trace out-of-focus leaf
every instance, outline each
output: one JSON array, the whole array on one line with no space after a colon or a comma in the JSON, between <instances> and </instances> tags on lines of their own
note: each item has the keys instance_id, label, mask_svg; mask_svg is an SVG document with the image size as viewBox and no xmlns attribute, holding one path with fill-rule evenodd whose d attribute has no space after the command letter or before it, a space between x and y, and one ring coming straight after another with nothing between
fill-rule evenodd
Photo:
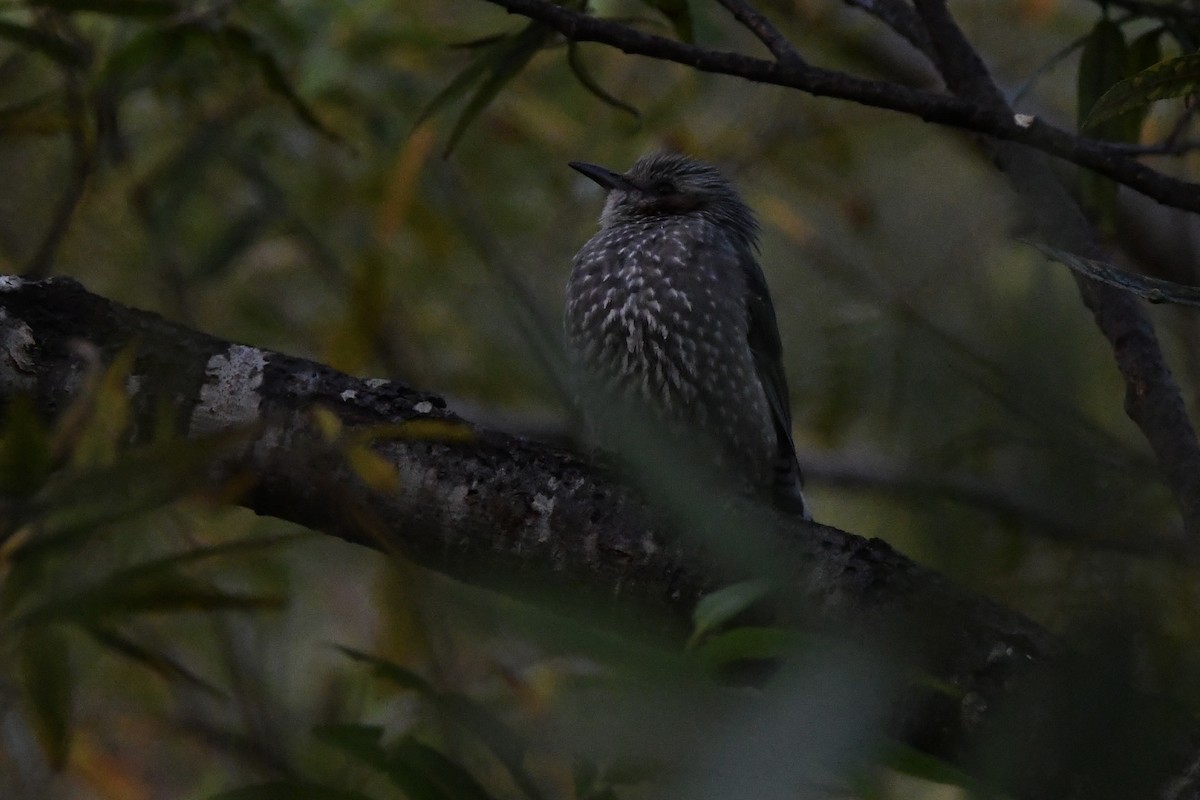
<instances>
[{"instance_id":1,"label":"out-of-focus leaf","mask_svg":"<svg viewBox=\"0 0 1200 800\"><path fill-rule=\"evenodd\" d=\"M373 676L386 680L404 689L414 690L429 697L435 697L438 693L436 689L418 674L412 671L386 660L358 650L336 644L335 648L354 661L371 666Z\"/></svg>"},{"instance_id":2,"label":"out-of-focus leaf","mask_svg":"<svg viewBox=\"0 0 1200 800\"><path fill-rule=\"evenodd\" d=\"M88 59L86 53L60 38L40 30L27 27L5 20L0 20L0 40L9 41L23 48L37 52L66 67L77 68L86 65Z\"/></svg>"},{"instance_id":3,"label":"out-of-focus leaf","mask_svg":"<svg viewBox=\"0 0 1200 800\"><path fill-rule=\"evenodd\" d=\"M531 800L536 800L542 796L535 783L524 767L525 743L520 736L484 706L463 695L440 692L418 674L387 660L339 645L337 649L354 660L370 666L375 677L392 683L404 689L416 691L434 704L446 718L478 737L505 766L513 780Z\"/></svg>"},{"instance_id":4,"label":"out-of-focus leaf","mask_svg":"<svg viewBox=\"0 0 1200 800\"><path fill-rule=\"evenodd\" d=\"M1165 31L1161 28L1154 28L1139 35L1129 46L1130 69L1135 74L1147 69L1159 63L1162 59L1161 37Z\"/></svg>"},{"instance_id":5,"label":"out-of-focus leaf","mask_svg":"<svg viewBox=\"0 0 1200 800\"><path fill-rule=\"evenodd\" d=\"M74 440L69 444L71 465L81 468L103 466L114 462L125 440L130 421L130 401L127 387L139 346L134 343L123 348L104 370L89 380L89 385L83 395L85 402L75 405L71 410L79 412L81 425L76 426L65 419L59 427L59 447L68 446L63 437Z\"/></svg>"},{"instance_id":6,"label":"out-of-focus leaf","mask_svg":"<svg viewBox=\"0 0 1200 800\"><path fill-rule=\"evenodd\" d=\"M897 743L888 749L885 755L884 762L894 770L907 775L934 782L971 788L984 788L978 786L978 781L950 764L906 745ZM981 792L979 796L986 796L988 792Z\"/></svg>"},{"instance_id":7,"label":"out-of-focus leaf","mask_svg":"<svg viewBox=\"0 0 1200 800\"><path fill-rule=\"evenodd\" d=\"M448 156L472 121L489 105L499 92L512 78L516 76L553 35L553 29L534 21L503 45L498 47L498 53L490 73L482 82L468 101L451 131L443 154Z\"/></svg>"},{"instance_id":8,"label":"out-of-focus leaf","mask_svg":"<svg viewBox=\"0 0 1200 800\"><path fill-rule=\"evenodd\" d=\"M313 421L325 442L331 443L337 441L341 435L343 428L341 420L333 410L320 406L314 406L310 411Z\"/></svg>"},{"instance_id":9,"label":"out-of-focus leaf","mask_svg":"<svg viewBox=\"0 0 1200 800\"><path fill-rule=\"evenodd\" d=\"M183 683L203 691L215 697L224 697L225 693L209 682L204 680L177 660L160 652L155 651L108 627L97 625L87 625L83 628L96 642L108 650L150 670L170 683Z\"/></svg>"},{"instance_id":10,"label":"out-of-focus leaf","mask_svg":"<svg viewBox=\"0 0 1200 800\"><path fill-rule=\"evenodd\" d=\"M758 579L737 583L712 592L698 602L693 612L693 631L687 644L688 649L694 648L705 634L732 619L769 594L773 586L769 581Z\"/></svg>"},{"instance_id":11,"label":"out-of-focus leaf","mask_svg":"<svg viewBox=\"0 0 1200 800\"><path fill-rule=\"evenodd\" d=\"M472 61L452 79L450 83L434 96L418 115L413 127L418 127L444 107L463 95L490 67L493 60L498 57L500 49L509 37L501 36L485 47L485 51Z\"/></svg>"},{"instance_id":12,"label":"out-of-focus leaf","mask_svg":"<svg viewBox=\"0 0 1200 800\"><path fill-rule=\"evenodd\" d=\"M1084 127L1096 103L1104 94L1130 74L1129 52L1121 26L1107 18L1101 18L1093 29L1086 42L1081 53L1077 82L1077 118L1080 128ZM1086 170L1081 177L1081 191L1084 204L1099 218L1102 225L1112 226L1115 215L1117 184L1109 179ZM1141 122L1132 116L1119 116L1093 127L1094 136L1107 140L1125 142L1135 140L1139 132L1133 128Z\"/></svg>"},{"instance_id":13,"label":"out-of-focus leaf","mask_svg":"<svg viewBox=\"0 0 1200 800\"><path fill-rule=\"evenodd\" d=\"M48 760L57 770L65 765L70 749L74 680L67 643L60 632L51 627L37 627L24 632L20 641L21 675L25 690L23 694L30 716Z\"/></svg>"},{"instance_id":14,"label":"out-of-focus leaf","mask_svg":"<svg viewBox=\"0 0 1200 800\"><path fill-rule=\"evenodd\" d=\"M378 428L371 428L364 432L374 438L393 438L409 441L460 442L468 442L476 440L476 433L473 427L466 423L447 420L423 419L412 419L394 426L388 426L386 435L378 436Z\"/></svg>"},{"instance_id":15,"label":"out-of-focus leaf","mask_svg":"<svg viewBox=\"0 0 1200 800\"><path fill-rule=\"evenodd\" d=\"M281 542L297 540L295 536L244 540L202 548L142 563L116 571L94 585L72 594L57 595L18 614L9 626L14 628L58 621L68 621L89 624L136 614L223 610L255 611L277 609L283 605L283 598L265 594L233 593L180 571L180 567L203 560L275 546Z\"/></svg>"},{"instance_id":16,"label":"out-of-focus leaf","mask_svg":"<svg viewBox=\"0 0 1200 800\"><path fill-rule=\"evenodd\" d=\"M244 787L224 792L211 796L209 800L373 800L369 795L308 782L296 781L276 781L267 783Z\"/></svg>"},{"instance_id":17,"label":"out-of-focus leaf","mask_svg":"<svg viewBox=\"0 0 1200 800\"><path fill-rule=\"evenodd\" d=\"M1200 54L1190 54L1160 62L1112 86L1094 105L1084 124L1084 128L1098 130L1115 118L1143 107L1154 101L1192 94L1200 90Z\"/></svg>"},{"instance_id":18,"label":"out-of-focus leaf","mask_svg":"<svg viewBox=\"0 0 1200 800\"><path fill-rule=\"evenodd\" d=\"M304 99L298 94L275 57L266 46L251 30L235 25L226 25L216 30L216 35L238 55L255 64L268 86L287 101L298 118L333 142L342 142L341 136L327 126L318 116Z\"/></svg>"},{"instance_id":19,"label":"out-of-focus leaf","mask_svg":"<svg viewBox=\"0 0 1200 800\"><path fill-rule=\"evenodd\" d=\"M580 49L578 43L573 41L568 43L567 57L568 63L573 73L584 88L603 102L628 113L637 119L641 118L640 111L632 105L621 100L605 90L591 75L580 54Z\"/></svg>"},{"instance_id":20,"label":"out-of-focus leaf","mask_svg":"<svg viewBox=\"0 0 1200 800\"><path fill-rule=\"evenodd\" d=\"M25 500L33 496L45 483L52 465L49 434L35 410L32 399L26 395L21 395L9 402L6 415L6 423L0 438L0 495L17 500Z\"/></svg>"},{"instance_id":21,"label":"out-of-focus leaf","mask_svg":"<svg viewBox=\"0 0 1200 800\"><path fill-rule=\"evenodd\" d=\"M0 136L38 136L57 135L69 129L71 122L61 108L58 96L50 92L44 92L0 108Z\"/></svg>"},{"instance_id":22,"label":"out-of-focus leaf","mask_svg":"<svg viewBox=\"0 0 1200 800\"><path fill-rule=\"evenodd\" d=\"M694 41L694 28L688 0L642 0L646 5L655 9L666 17L671 23L677 35L681 40L689 43Z\"/></svg>"},{"instance_id":23,"label":"out-of-focus leaf","mask_svg":"<svg viewBox=\"0 0 1200 800\"><path fill-rule=\"evenodd\" d=\"M388 760L382 745L383 728L381 726L357 724L335 724L319 726L314 731L314 737L319 741L334 746L366 765L378 770L387 770Z\"/></svg>"},{"instance_id":24,"label":"out-of-focus leaf","mask_svg":"<svg viewBox=\"0 0 1200 800\"><path fill-rule=\"evenodd\" d=\"M177 4L166 0L32 0L28 5L52 8L63 13L78 12L93 12L111 16L153 19L169 17L182 11Z\"/></svg>"},{"instance_id":25,"label":"out-of-focus leaf","mask_svg":"<svg viewBox=\"0 0 1200 800\"><path fill-rule=\"evenodd\" d=\"M395 466L366 445L353 445L347 447L344 454L351 468L368 487L377 492L391 493L396 491L400 484L399 474Z\"/></svg>"},{"instance_id":26,"label":"out-of-focus leaf","mask_svg":"<svg viewBox=\"0 0 1200 800\"><path fill-rule=\"evenodd\" d=\"M118 88L121 93L152 82L158 70L176 61L181 50L193 42L203 42L207 47L220 46L226 54L253 66L271 90L285 100L299 119L332 141L341 142L341 137L326 125L292 85L284 70L270 50L252 30L236 25L213 25L211 20L201 21L187 19L171 26L144 32L133 39L110 58L101 76L102 82Z\"/></svg>"},{"instance_id":27,"label":"out-of-focus leaf","mask_svg":"<svg viewBox=\"0 0 1200 800\"><path fill-rule=\"evenodd\" d=\"M490 103L500 91L548 41L553 34L552 29L538 22L531 22L515 34L501 37L482 47L479 55L427 104L418 116L415 126L418 126L446 105L466 93L474 85L478 84L452 129L444 153L449 155L468 126Z\"/></svg>"},{"instance_id":28,"label":"out-of-focus leaf","mask_svg":"<svg viewBox=\"0 0 1200 800\"><path fill-rule=\"evenodd\" d=\"M211 279L225 275L238 257L257 241L263 233L276 218L275 210L256 206L239 215L229 223L219 235L214 236L211 243L195 262L194 275Z\"/></svg>"},{"instance_id":29,"label":"out-of-focus leaf","mask_svg":"<svg viewBox=\"0 0 1200 800\"><path fill-rule=\"evenodd\" d=\"M697 657L709 668L715 670L738 661L772 659L779 658L795 648L801 638L794 632L779 628L759 627L742 627L707 637L696 651Z\"/></svg>"},{"instance_id":30,"label":"out-of-focus leaf","mask_svg":"<svg viewBox=\"0 0 1200 800\"><path fill-rule=\"evenodd\" d=\"M365 794L308 782L296 781L276 781L267 783L244 787L224 792L211 796L209 800L372 800L371 796Z\"/></svg>"},{"instance_id":31,"label":"out-of-focus leaf","mask_svg":"<svg viewBox=\"0 0 1200 800\"><path fill-rule=\"evenodd\" d=\"M1130 59L1125 37L1120 25L1107 18L1101 18L1094 27L1081 52L1077 83L1077 114L1079 125L1084 126L1097 101L1116 84L1125 79L1129 74ZM1123 132L1118 128L1114 127L1104 131L1115 135Z\"/></svg>"},{"instance_id":32,"label":"out-of-focus leaf","mask_svg":"<svg viewBox=\"0 0 1200 800\"><path fill-rule=\"evenodd\" d=\"M419 775L422 784L434 787L437 796L452 800L494 800L492 795L463 767L440 752L409 736L403 738L388 750L395 771L405 776L404 781L412 780L410 776ZM404 788L406 782L397 782Z\"/></svg>"},{"instance_id":33,"label":"out-of-focus leaf","mask_svg":"<svg viewBox=\"0 0 1200 800\"><path fill-rule=\"evenodd\" d=\"M284 598L278 596L227 592L207 582L175 572L163 571L152 576L140 577L134 581L125 580L123 573L118 573L98 586L72 595L57 597L18 616L12 627L44 624L57 621L93 622L97 620L118 619L133 615L218 611L254 611L280 609L284 604Z\"/></svg>"},{"instance_id":34,"label":"out-of-focus leaf","mask_svg":"<svg viewBox=\"0 0 1200 800\"><path fill-rule=\"evenodd\" d=\"M615 760L607 765L603 771L603 779L605 783L615 786L631 786L647 782L660 776L664 769L663 764L655 760L642 757L623 757Z\"/></svg>"},{"instance_id":35,"label":"out-of-focus leaf","mask_svg":"<svg viewBox=\"0 0 1200 800\"><path fill-rule=\"evenodd\" d=\"M1200 306L1200 287L1190 286L1127 272L1105 262L1086 258L1051 246L1041 242L1026 239L1022 240L1039 250L1048 258L1062 264L1083 275L1142 297L1152 303L1169 303L1193 306Z\"/></svg>"},{"instance_id":36,"label":"out-of-focus leaf","mask_svg":"<svg viewBox=\"0 0 1200 800\"><path fill-rule=\"evenodd\" d=\"M61 547L102 525L109 524L161 506L207 484L207 471L214 458L245 438L249 432L238 431L201 441L167 441L150 445L124 454L113 464L102 467L66 470L56 473L34 500L34 512L39 515L40 535L18 551L18 556L32 555L36 551Z\"/></svg>"}]
</instances>

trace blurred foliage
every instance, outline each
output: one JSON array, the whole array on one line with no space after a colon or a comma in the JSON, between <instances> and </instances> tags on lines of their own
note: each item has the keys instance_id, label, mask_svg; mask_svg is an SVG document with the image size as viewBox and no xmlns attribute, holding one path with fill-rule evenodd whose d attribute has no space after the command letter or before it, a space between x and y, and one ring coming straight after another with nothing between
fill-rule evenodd
<instances>
[{"instance_id":1,"label":"blurred foliage","mask_svg":"<svg viewBox=\"0 0 1200 800\"><path fill-rule=\"evenodd\" d=\"M913 557L1079 638L1118 647L1080 619L1121 604L1122 675L1193 710L1200 706L1196 583L1179 558L1179 521L1144 441L1122 412L1120 378L1066 271L1013 237L1026 229L1005 184L963 136L884 112L726 79L562 39L480 0L179 2L164 0L49 0L0 6L0 272L73 275L98 292L231 339L312 357L361 375L388 375L446 395L473 420L557 438L570 430L555 372L561 293L572 255L593 230L602 198L564 165L574 158L624 168L648 148L674 146L723 164L764 222L763 260L781 320L796 426L817 518L866 536L883 536ZM847 791L865 797L929 796L961 775L869 737L896 681L877 658L773 628L737 627L736 616L764 587L738 584L702 608L687 652L591 630L574 618L504 600L320 537L278 550L291 534L282 524L219 508L222 494L196 490L211 444L157 440L126 450L124 384L131 357L95 368L85 400L48 425L21 402L7 408L0 457L4 543L0 552L0 795L34 797L767 797ZM953 9L1021 110L1122 141L1184 146L1167 169L1195 178L1193 79L1200 20L1190 3L1170 3L1158 19L1121 2L962 0ZM833 0L772 0L760 4L814 63L922 85L932 78L918 55L863 15ZM1194 220L1084 176L1077 185L1131 270L1194 286L1200 233ZM606 0L591 8L658 34L759 54L762 47L714 3ZM1200 326L1187 309L1152 310L1193 410L1200 409ZM758 696L712 681L736 662L772 657L784 663ZM395 478L362 441L345 445L379 487ZM1069 714L1105 688L1100 679L1058 704Z\"/></svg>"}]
</instances>

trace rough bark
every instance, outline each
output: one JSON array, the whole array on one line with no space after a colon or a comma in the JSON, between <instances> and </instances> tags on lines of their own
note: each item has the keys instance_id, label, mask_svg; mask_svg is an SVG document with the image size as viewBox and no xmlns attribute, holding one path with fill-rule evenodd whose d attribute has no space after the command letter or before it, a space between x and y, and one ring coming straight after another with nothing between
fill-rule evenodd
<instances>
[{"instance_id":1,"label":"rough bark","mask_svg":"<svg viewBox=\"0 0 1200 800\"><path fill-rule=\"evenodd\" d=\"M96 296L67 278L33 282L4 277L0 282L0 402L26 393L51 417L68 407L82 389L89 351L108 361L128 346L137 347L129 388L141 429L146 431L166 400L176 409L178 434L193 439L238 429L249 432L213 466L211 480L220 484L233 475L252 477L252 486L239 501L245 507L356 543L400 555L453 578L529 598L552 592L619 617L652 614L674 635L683 636L695 601L717 586L742 577L738 565L717 566L696 539L669 534L635 494L577 455L473 425L449 412L440 398L394 382L354 378L313 362L217 339ZM772 517L759 541L790 584L784 613L808 625L869 642L881 642L955 689L950 693L915 686L904 692L890 718L891 733L927 752L964 763L1014 697L1037 696L1060 655L1053 636L1024 616L958 587L901 555L886 544L817 524ZM394 466L398 479L392 491L372 491L312 420L317 406L334 413L349 432L376 432L374 450ZM1157 732L1173 769L1194 753L1195 730L1189 721ZM1076 777L1048 756L1036 788L1014 784L1015 796L1036 797L1071 786ZM1174 774L1174 769L1154 776L1158 786Z\"/></svg>"}]
</instances>

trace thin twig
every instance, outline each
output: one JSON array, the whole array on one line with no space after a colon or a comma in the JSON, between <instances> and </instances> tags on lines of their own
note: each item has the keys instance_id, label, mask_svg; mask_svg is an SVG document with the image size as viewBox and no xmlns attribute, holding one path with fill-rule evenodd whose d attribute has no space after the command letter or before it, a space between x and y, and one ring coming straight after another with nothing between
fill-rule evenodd
<instances>
[{"instance_id":1,"label":"thin twig","mask_svg":"<svg viewBox=\"0 0 1200 800\"><path fill-rule=\"evenodd\" d=\"M785 86L817 96L835 97L874 107L909 114L928 121L1019 143L1095 171L1166 205L1200 213L1200 185L1168 176L1127 156L1107 142L1081 137L1032 117L1015 115L1005 108L881 81L869 80L807 64L785 63L754 58L743 54L710 50L683 42L646 33L603 19L567 9L546 0L487 0L514 13L544 22L572 40L602 42L628 53L684 64L702 71L739 77L758 83Z\"/></svg>"},{"instance_id":2,"label":"thin twig","mask_svg":"<svg viewBox=\"0 0 1200 800\"><path fill-rule=\"evenodd\" d=\"M718 0L731 14L762 42L780 63L796 65L806 65L805 61L793 44L764 16L745 0Z\"/></svg>"},{"instance_id":3,"label":"thin twig","mask_svg":"<svg viewBox=\"0 0 1200 800\"><path fill-rule=\"evenodd\" d=\"M1075 278L1085 304L1092 312L1095 322L1109 342L1125 384L1125 410L1144 435L1153 450L1178 507L1192 548L1200 544L1200 446L1181 393L1166 361L1151 321L1126 287L1118 288L1076 271ZM999 142L987 142L989 149L1027 204L1043 235L1057 250L1100 261L1104 252L1092 227L1045 162L1026 149ZM914 0L915 7L925 23L937 50L936 60L951 90L1006 114L1012 112L975 50L950 13L944 0Z\"/></svg>"}]
</instances>

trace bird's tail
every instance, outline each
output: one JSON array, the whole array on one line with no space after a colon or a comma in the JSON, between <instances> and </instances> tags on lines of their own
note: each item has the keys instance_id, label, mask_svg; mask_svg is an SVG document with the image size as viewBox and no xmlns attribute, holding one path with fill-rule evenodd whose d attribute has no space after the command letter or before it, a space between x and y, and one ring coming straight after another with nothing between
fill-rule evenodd
<instances>
[{"instance_id":1,"label":"bird's tail","mask_svg":"<svg viewBox=\"0 0 1200 800\"><path fill-rule=\"evenodd\" d=\"M780 511L799 516L805 520L811 520L812 516L803 493L803 482L801 472L793 454L791 458L786 460L780 459L775 468L775 475L773 496L774 504Z\"/></svg>"}]
</instances>

